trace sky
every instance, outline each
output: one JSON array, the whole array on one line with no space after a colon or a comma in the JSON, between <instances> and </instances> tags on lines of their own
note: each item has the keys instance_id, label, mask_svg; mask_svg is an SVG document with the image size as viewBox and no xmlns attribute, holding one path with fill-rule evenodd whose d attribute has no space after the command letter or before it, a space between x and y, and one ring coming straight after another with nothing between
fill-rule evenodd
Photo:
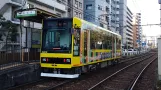
<instances>
[{"instance_id":1,"label":"sky","mask_svg":"<svg viewBox=\"0 0 161 90\"><path fill-rule=\"evenodd\" d=\"M160 5L158 4L158 0L127 0L127 5L133 13L140 12L142 14L141 17L142 21L141 22L142 25L153 24L159 24L160 22ZM143 31L143 34L147 36L157 36L161 35L161 30L160 26L144 26L142 27Z\"/></svg>"}]
</instances>

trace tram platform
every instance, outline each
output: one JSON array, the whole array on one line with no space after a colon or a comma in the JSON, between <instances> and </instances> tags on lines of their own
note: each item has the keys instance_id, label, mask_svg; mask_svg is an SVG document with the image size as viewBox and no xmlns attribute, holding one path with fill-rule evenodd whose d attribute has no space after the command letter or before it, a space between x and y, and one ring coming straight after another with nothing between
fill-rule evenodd
<instances>
[{"instance_id":1,"label":"tram platform","mask_svg":"<svg viewBox=\"0 0 161 90\"><path fill-rule=\"evenodd\" d=\"M28 82L30 82L34 80L38 80L40 77L40 65L39 60L33 60L35 61L25 62L17 62L6 64L0 65L0 90L3 90L9 87L10 87L21 84Z\"/></svg>"}]
</instances>

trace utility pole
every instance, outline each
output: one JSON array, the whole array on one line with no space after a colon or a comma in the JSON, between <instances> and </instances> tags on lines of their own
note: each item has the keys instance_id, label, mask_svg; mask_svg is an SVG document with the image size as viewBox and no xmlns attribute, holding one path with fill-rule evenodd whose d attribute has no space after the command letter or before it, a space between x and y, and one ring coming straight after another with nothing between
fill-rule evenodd
<instances>
[{"instance_id":1,"label":"utility pole","mask_svg":"<svg viewBox=\"0 0 161 90\"><path fill-rule=\"evenodd\" d=\"M22 24L23 20L21 18L20 20L20 62L22 62Z\"/></svg>"},{"instance_id":2,"label":"utility pole","mask_svg":"<svg viewBox=\"0 0 161 90\"><path fill-rule=\"evenodd\" d=\"M160 25L161 23L161 4L160 5ZM160 28L160 38L161 36L161 26ZM161 2L161 0L159 1Z\"/></svg>"}]
</instances>

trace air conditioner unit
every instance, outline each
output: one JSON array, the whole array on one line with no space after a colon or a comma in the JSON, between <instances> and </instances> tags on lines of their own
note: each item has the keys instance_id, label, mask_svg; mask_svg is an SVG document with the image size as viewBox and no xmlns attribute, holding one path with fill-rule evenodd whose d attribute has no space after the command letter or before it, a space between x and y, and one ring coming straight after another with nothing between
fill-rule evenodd
<instances>
[{"instance_id":1,"label":"air conditioner unit","mask_svg":"<svg viewBox=\"0 0 161 90\"><path fill-rule=\"evenodd\" d=\"M61 17L61 14L60 13L56 13L57 16L60 17Z\"/></svg>"},{"instance_id":2,"label":"air conditioner unit","mask_svg":"<svg viewBox=\"0 0 161 90\"><path fill-rule=\"evenodd\" d=\"M57 2L61 3L63 1L61 0L57 0Z\"/></svg>"}]
</instances>

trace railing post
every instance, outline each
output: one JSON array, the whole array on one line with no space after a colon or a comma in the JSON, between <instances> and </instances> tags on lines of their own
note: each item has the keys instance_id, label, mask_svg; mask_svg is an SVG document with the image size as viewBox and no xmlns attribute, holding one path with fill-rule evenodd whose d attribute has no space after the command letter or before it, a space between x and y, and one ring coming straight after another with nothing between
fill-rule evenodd
<instances>
[{"instance_id":1,"label":"railing post","mask_svg":"<svg viewBox=\"0 0 161 90\"><path fill-rule=\"evenodd\" d=\"M29 47L27 53L28 51L28 64L29 62L30 57L29 54L29 49L30 51Z\"/></svg>"},{"instance_id":2,"label":"railing post","mask_svg":"<svg viewBox=\"0 0 161 90\"><path fill-rule=\"evenodd\" d=\"M158 46L157 44L158 48L158 79L161 80L161 38L158 38Z\"/></svg>"}]
</instances>

